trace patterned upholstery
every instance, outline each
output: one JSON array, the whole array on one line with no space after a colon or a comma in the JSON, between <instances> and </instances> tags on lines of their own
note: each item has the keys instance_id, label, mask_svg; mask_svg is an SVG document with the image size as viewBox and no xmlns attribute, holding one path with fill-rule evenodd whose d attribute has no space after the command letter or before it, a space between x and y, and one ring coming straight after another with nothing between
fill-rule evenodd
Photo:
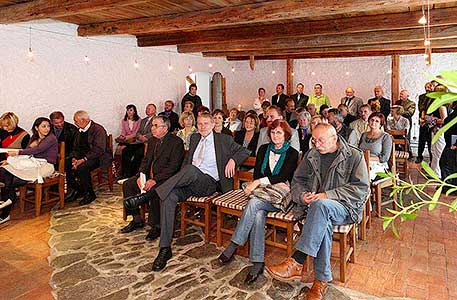
<instances>
[{"instance_id":1,"label":"patterned upholstery","mask_svg":"<svg viewBox=\"0 0 457 300\"><path fill-rule=\"evenodd\" d=\"M242 210L245 208L248 201L248 197L244 192L243 190L239 189L237 190L233 190L231 191L216 197L212 200L215 205L233 209Z\"/></svg>"},{"instance_id":2,"label":"patterned upholstery","mask_svg":"<svg viewBox=\"0 0 457 300\"><path fill-rule=\"evenodd\" d=\"M333 232L336 233L348 233L351 229L353 225L354 224L345 224L343 225L334 225L333 228Z\"/></svg>"},{"instance_id":3,"label":"patterned upholstery","mask_svg":"<svg viewBox=\"0 0 457 300\"><path fill-rule=\"evenodd\" d=\"M271 212L267 214L268 219L269 218L272 218L289 221L295 222L296 220L292 211L291 209L287 214L286 214L282 212Z\"/></svg>"},{"instance_id":4,"label":"patterned upholstery","mask_svg":"<svg viewBox=\"0 0 457 300\"><path fill-rule=\"evenodd\" d=\"M207 196L202 197L192 196L186 199L187 202L193 202L202 203L209 202L215 197L219 195L218 193L214 193L214 194Z\"/></svg>"},{"instance_id":5,"label":"patterned upholstery","mask_svg":"<svg viewBox=\"0 0 457 300\"><path fill-rule=\"evenodd\" d=\"M397 158L404 159L408 159L409 157L409 153L406 151L401 151L395 150L395 157Z\"/></svg>"}]
</instances>

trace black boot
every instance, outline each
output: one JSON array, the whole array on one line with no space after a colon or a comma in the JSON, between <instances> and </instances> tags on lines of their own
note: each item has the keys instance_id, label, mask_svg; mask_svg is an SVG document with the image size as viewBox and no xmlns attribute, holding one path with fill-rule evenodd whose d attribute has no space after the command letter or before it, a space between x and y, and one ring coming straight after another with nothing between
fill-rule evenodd
<instances>
[{"instance_id":1,"label":"black boot","mask_svg":"<svg viewBox=\"0 0 457 300\"><path fill-rule=\"evenodd\" d=\"M143 228L144 226L144 222L142 221L138 222L134 220L132 220L127 226L123 227L120 231L122 233L129 233L139 228Z\"/></svg>"},{"instance_id":2,"label":"black boot","mask_svg":"<svg viewBox=\"0 0 457 300\"><path fill-rule=\"evenodd\" d=\"M153 241L159 237L160 237L160 231L161 233L160 227L156 226L152 226L150 230L145 239L149 241Z\"/></svg>"},{"instance_id":3,"label":"black boot","mask_svg":"<svg viewBox=\"0 0 457 300\"><path fill-rule=\"evenodd\" d=\"M163 247L162 249L161 247L158 255L154 261L153 263L152 270L153 271L157 272L162 270L166 266L167 262L172 256L172 252L170 247Z\"/></svg>"},{"instance_id":4,"label":"black boot","mask_svg":"<svg viewBox=\"0 0 457 300\"><path fill-rule=\"evenodd\" d=\"M79 204L80 206L89 204L95 200L96 198L95 192L92 190L91 190L83 197L84 198L80 200Z\"/></svg>"},{"instance_id":5,"label":"black boot","mask_svg":"<svg viewBox=\"0 0 457 300\"><path fill-rule=\"evenodd\" d=\"M73 202L74 201L78 199L83 197L84 195L76 189L73 189L72 191L65 196L65 203Z\"/></svg>"},{"instance_id":6,"label":"black boot","mask_svg":"<svg viewBox=\"0 0 457 300\"><path fill-rule=\"evenodd\" d=\"M140 204L141 205L149 202L151 196L147 193L144 193L129 197L125 199L124 200L124 207L126 208L127 212L131 212L139 209Z\"/></svg>"}]
</instances>

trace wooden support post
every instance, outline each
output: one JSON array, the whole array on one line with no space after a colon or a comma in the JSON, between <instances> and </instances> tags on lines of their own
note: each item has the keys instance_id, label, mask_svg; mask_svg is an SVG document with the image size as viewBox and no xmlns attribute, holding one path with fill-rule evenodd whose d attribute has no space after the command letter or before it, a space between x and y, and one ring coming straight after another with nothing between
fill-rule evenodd
<instances>
[{"instance_id":1,"label":"wooden support post","mask_svg":"<svg viewBox=\"0 0 457 300\"><path fill-rule=\"evenodd\" d=\"M291 95L293 92L293 77L292 73L294 72L293 65L293 59L287 59L287 84L286 82L287 88L287 95Z\"/></svg>"},{"instance_id":2,"label":"wooden support post","mask_svg":"<svg viewBox=\"0 0 457 300\"><path fill-rule=\"evenodd\" d=\"M391 104L393 105L399 98L399 84L400 64L400 58L398 54L396 54L391 56L392 60L391 71L392 71L391 76Z\"/></svg>"},{"instance_id":3,"label":"wooden support post","mask_svg":"<svg viewBox=\"0 0 457 300\"><path fill-rule=\"evenodd\" d=\"M250 62L250 68L253 72L254 70L254 66L255 64L254 57L252 54L249 58Z\"/></svg>"}]
</instances>

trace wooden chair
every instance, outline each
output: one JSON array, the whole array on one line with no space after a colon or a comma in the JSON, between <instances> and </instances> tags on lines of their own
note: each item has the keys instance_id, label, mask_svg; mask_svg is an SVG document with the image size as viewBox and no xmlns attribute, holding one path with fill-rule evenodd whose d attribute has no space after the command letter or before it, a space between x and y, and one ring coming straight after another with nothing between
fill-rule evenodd
<instances>
[{"instance_id":1,"label":"wooden chair","mask_svg":"<svg viewBox=\"0 0 457 300\"><path fill-rule=\"evenodd\" d=\"M408 161L409 157L409 151L408 153L409 143L407 137L407 130L387 130L386 132L392 135L393 139L393 146L395 150L396 169L399 175L403 178L407 178L409 175Z\"/></svg>"},{"instance_id":2,"label":"wooden chair","mask_svg":"<svg viewBox=\"0 0 457 300\"><path fill-rule=\"evenodd\" d=\"M113 184L114 180L113 167L111 162L110 165L105 168L104 167L100 167L95 169L91 172L92 180L97 182L99 186L103 185L104 184L108 184L109 189L112 193L113 189ZM113 139L112 134L109 134L107 138L108 146L112 154L113 148Z\"/></svg>"},{"instance_id":3,"label":"wooden chair","mask_svg":"<svg viewBox=\"0 0 457 300\"><path fill-rule=\"evenodd\" d=\"M378 217L382 217L381 210L383 206L391 204L393 205L393 209L397 208L396 202L397 200L397 196L394 192L392 199L382 202L382 188L392 187L395 183L395 179L389 178L382 178L371 183L371 188L372 196L376 205L375 210ZM396 179L397 178L396 167L396 163L395 150L393 146L391 153L388 163L390 171Z\"/></svg>"},{"instance_id":4,"label":"wooden chair","mask_svg":"<svg viewBox=\"0 0 457 300\"><path fill-rule=\"evenodd\" d=\"M340 281L344 283L346 278L346 274L347 266L348 262L355 263L355 254L356 232L356 224L344 224L346 225L333 226L333 240L339 242L339 254L338 258L340 263Z\"/></svg>"},{"instance_id":5,"label":"wooden chair","mask_svg":"<svg viewBox=\"0 0 457 300\"><path fill-rule=\"evenodd\" d=\"M65 142L59 142L58 161L58 170L48 177L42 179L45 181L42 183L33 182L19 187L20 195L19 199L20 203L20 210L22 214L25 209L25 202L33 203L35 206L35 215L39 217L41 210L41 204L48 204L53 202L60 201L60 208L64 209L65 187ZM57 186L57 191L50 189L55 186ZM28 193L29 189L34 193ZM28 197L32 195L33 194L33 197ZM44 199L42 198L44 193Z\"/></svg>"}]
</instances>

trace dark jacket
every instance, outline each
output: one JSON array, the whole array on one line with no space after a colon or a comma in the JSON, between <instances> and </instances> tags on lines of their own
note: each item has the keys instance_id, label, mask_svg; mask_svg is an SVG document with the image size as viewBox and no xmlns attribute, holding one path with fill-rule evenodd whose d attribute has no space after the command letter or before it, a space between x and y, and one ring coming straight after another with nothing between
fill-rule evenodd
<instances>
[{"instance_id":1,"label":"dark jacket","mask_svg":"<svg viewBox=\"0 0 457 300\"><path fill-rule=\"evenodd\" d=\"M286 102L286 98L289 97L285 94L283 93L279 96L279 100L278 98L278 94L273 95L272 98L272 105L275 105L281 108L281 110L284 110L285 108Z\"/></svg>"},{"instance_id":2,"label":"dark jacket","mask_svg":"<svg viewBox=\"0 0 457 300\"><path fill-rule=\"evenodd\" d=\"M356 120L357 120L357 117L354 116L348 113L344 119L343 123L347 126L349 127L350 123L351 123Z\"/></svg>"},{"instance_id":3,"label":"dark jacket","mask_svg":"<svg viewBox=\"0 0 457 300\"><path fill-rule=\"evenodd\" d=\"M278 174L273 176L268 163L265 169L265 173L263 175L261 172L261 168L265 157L268 144L263 144L259 149L257 154L255 166L254 171L254 179L258 179L264 177L268 177L271 184L274 184L287 181L291 182L297 165L298 157L298 151L291 147L287 150L285 160Z\"/></svg>"},{"instance_id":4,"label":"dark jacket","mask_svg":"<svg viewBox=\"0 0 457 300\"><path fill-rule=\"evenodd\" d=\"M294 208L294 213L297 218L303 218L307 211L308 205L303 202L302 192L326 192L328 198L339 202L348 208L352 220L356 223L360 223L362 215L363 208L369 194L370 186L369 178L366 163L362 152L356 148L349 145L343 139L338 138L339 147L337 156L330 166L326 178L321 178L320 163L321 154L314 148L310 149L304 156L294 175L292 183L292 199L296 204Z\"/></svg>"},{"instance_id":5,"label":"dark jacket","mask_svg":"<svg viewBox=\"0 0 457 300\"><path fill-rule=\"evenodd\" d=\"M247 149L252 152L251 153L250 156L255 156L256 152L259 135L259 131L255 132L248 145ZM246 133L246 131L244 128L239 131L237 131L235 132L235 136L234 138L235 142L242 146L243 146L244 141Z\"/></svg>"},{"instance_id":6,"label":"dark jacket","mask_svg":"<svg viewBox=\"0 0 457 300\"><path fill-rule=\"evenodd\" d=\"M78 130L75 136L75 140L73 146L73 150L71 154L70 153L70 158L81 158L85 157L89 160L94 159L100 159L100 167L107 167L112 162L113 154L108 144L108 138L107 133L103 126L102 126L92 121L91 125L88 130L88 142L90 149L84 156L80 151L80 131Z\"/></svg>"},{"instance_id":7,"label":"dark jacket","mask_svg":"<svg viewBox=\"0 0 457 300\"><path fill-rule=\"evenodd\" d=\"M383 97L382 97L379 99L380 103L380 112L385 116L386 120L389 114L390 114L391 106L391 102L390 100ZM377 100L377 98L372 98L368 100L368 105L371 105L371 102Z\"/></svg>"},{"instance_id":8,"label":"dark jacket","mask_svg":"<svg viewBox=\"0 0 457 300\"><path fill-rule=\"evenodd\" d=\"M238 144L234 140L231 136L226 135L213 132L214 136L214 141L217 164L218 171L220 182L221 189L222 193L228 192L233 189L233 178L229 178L225 177L225 169L226 165L230 159L234 160L237 166L241 165L241 164L249 155L249 151ZM183 167L185 165L192 164L192 160L197 146L200 141L201 137L200 133L196 132L197 133L192 134L190 142L189 151L183 163Z\"/></svg>"},{"instance_id":9,"label":"dark jacket","mask_svg":"<svg viewBox=\"0 0 457 300\"><path fill-rule=\"evenodd\" d=\"M170 127L169 131L172 132L176 131L175 130L180 128L179 122L179 118L178 114L173 111L172 110L169 114L168 118L170 122ZM167 116L167 112L166 111L164 111L160 113L159 112L159 116Z\"/></svg>"},{"instance_id":10,"label":"dark jacket","mask_svg":"<svg viewBox=\"0 0 457 300\"><path fill-rule=\"evenodd\" d=\"M201 98L197 95L193 96L188 92L183 97L181 103L181 111L184 111L184 108L185 102L190 101L194 103L194 107L193 112L196 117L197 115L197 110L201 105L202 107L202 102Z\"/></svg>"},{"instance_id":11,"label":"dark jacket","mask_svg":"<svg viewBox=\"0 0 457 300\"><path fill-rule=\"evenodd\" d=\"M53 164L57 164L58 148L58 142L54 134L50 133L35 147L31 148L29 147L25 149L19 151L19 155L31 155L37 158L46 159L48 163Z\"/></svg>"},{"instance_id":12,"label":"dark jacket","mask_svg":"<svg viewBox=\"0 0 457 300\"><path fill-rule=\"evenodd\" d=\"M307 152L309 150L311 135L310 129L309 127L306 135L303 135L303 129L299 127L297 129L300 145L300 151L303 153Z\"/></svg>"},{"instance_id":13,"label":"dark jacket","mask_svg":"<svg viewBox=\"0 0 457 300\"><path fill-rule=\"evenodd\" d=\"M179 171L184 158L184 148L183 141L178 137L170 133L168 133L160 140L154 137L148 140L148 147L147 152L141 163L137 177L141 171L145 174L147 179L151 179L150 176L151 164L152 168L153 178L156 182L159 185Z\"/></svg>"},{"instance_id":14,"label":"dark jacket","mask_svg":"<svg viewBox=\"0 0 457 300\"><path fill-rule=\"evenodd\" d=\"M300 94L300 98L298 101L298 93L296 93L290 96L293 100L294 100L296 109L300 107L305 108L306 108L309 98L309 96L302 93Z\"/></svg>"},{"instance_id":15,"label":"dark jacket","mask_svg":"<svg viewBox=\"0 0 457 300\"><path fill-rule=\"evenodd\" d=\"M57 139L59 143L62 142L66 143L65 144L65 156L68 157L72 153L73 149L73 144L75 140L75 137L78 131L77 127L71 123L65 122L61 133ZM52 128L52 132L55 136L55 128Z\"/></svg>"}]
</instances>

